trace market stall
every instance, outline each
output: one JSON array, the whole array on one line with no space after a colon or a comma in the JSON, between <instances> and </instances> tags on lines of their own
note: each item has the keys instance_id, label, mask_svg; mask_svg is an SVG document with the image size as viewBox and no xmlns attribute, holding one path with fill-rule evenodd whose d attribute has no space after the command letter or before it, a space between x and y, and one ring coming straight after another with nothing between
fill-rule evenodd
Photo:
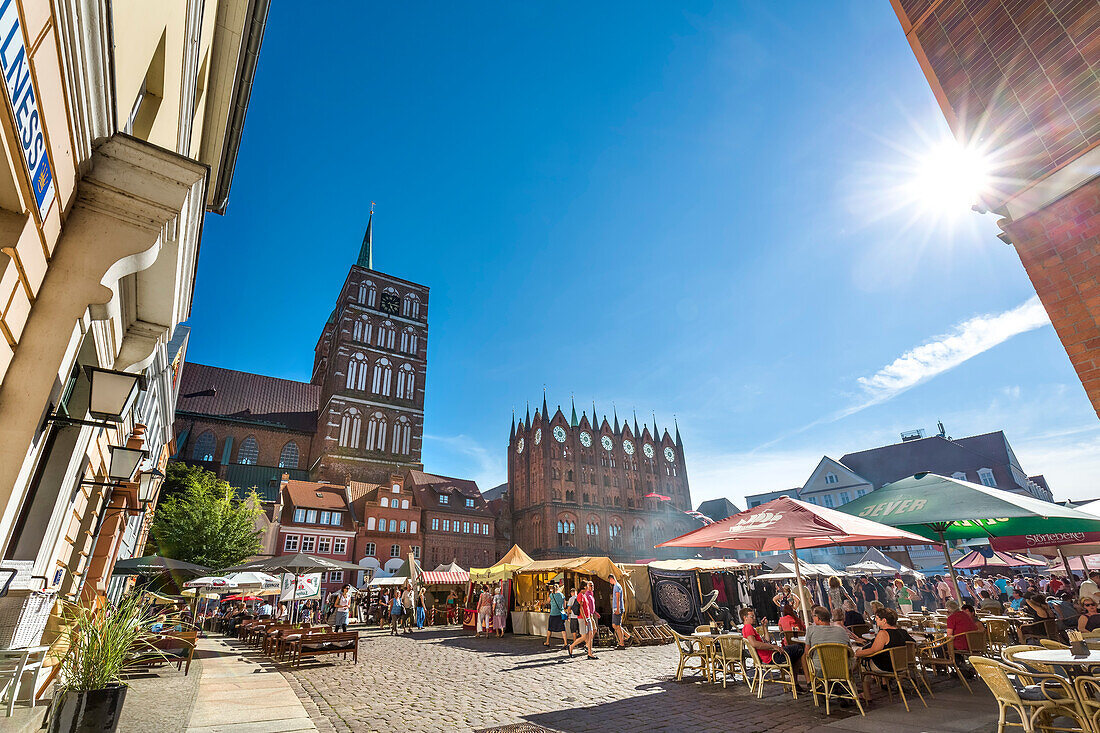
<instances>
[{"instance_id":1,"label":"market stall","mask_svg":"<svg viewBox=\"0 0 1100 733\"><path fill-rule=\"evenodd\" d=\"M548 631L549 581L554 578L563 581L566 596L584 580L594 580L596 607L602 618L610 620L611 602L609 576L613 574L626 590L626 576L622 569L607 557L584 557L538 561L527 564L514 573L513 582L515 604L512 613L513 633L544 636Z\"/></svg>"},{"instance_id":2,"label":"market stall","mask_svg":"<svg viewBox=\"0 0 1100 733\"><path fill-rule=\"evenodd\" d=\"M728 613L730 618L736 618L739 608L751 604L749 580L760 568L759 564L749 564L730 559L689 559L654 561L648 564L648 579L652 606L655 614L680 632L689 632L698 625ZM705 613L702 608L709 600L713 600L712 606Z\"/></svg>"},{"instance_id":3,"label":"market stall","mask_svg":"<svg viewBox=\"0 0 1100 733\"><path fill-rule=\"evenodd\" d=\"M461 568L455 562L448 565L441 565L431 571L424 571L420 577L420 582L428 592L428 624L433 625L437 623L456 623L460 620L457 600L454 604L454 609L448 608L447 602L452 591L458 599L462 598L470 577L469 572Z\"/></svg>"},{"instance_id":4,"label":"market stall","mask_svg":"<svg viewBox=\"0 0 1100 733\"><path fill-rule=\"evenodd\" d=\"M502 583L510 606L511 588L511 580L515 571L531 563L532 559L517 545L514 545L502 559L488 568L471 568L464 601L462 623L464 628L472 631L476 630L477 616L476 608L481 586L488 586Z\"/></svg>"}]
</instances>

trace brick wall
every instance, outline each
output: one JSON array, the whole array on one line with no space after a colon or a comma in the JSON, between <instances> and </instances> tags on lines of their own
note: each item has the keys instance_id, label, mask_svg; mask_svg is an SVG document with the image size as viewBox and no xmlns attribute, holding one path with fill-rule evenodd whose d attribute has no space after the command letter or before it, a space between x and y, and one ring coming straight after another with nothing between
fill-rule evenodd
<instances>
[{"instance_id":1,"label":"brick wall","mask_svg":"<svg viewBox=\"0 0 1100 733\"><path fill-rule=\"evenodd\" d=\"M298 468L306 468L309 454L312 434L223 421L186 418L180 418L175 421L174 430L176 436L188 429L186 443L180 453L180 458L192 462L195 443L201 434L208 430L214 433L216 449L213 462L220 465L227 437L233 437L232 447L228 463L238 463L238 453L242 443L248 437L254 437L258 443L259 453L256 465L265 466L278 466L281 452L286 443L292 440L298 445L299 453Z\"/></svg>"},{"instance_id":2,"label":"brick wall","mask_svg":"<svg viewBox=\"0 0 1100 733\"><path fill-rule=\"evenodd\" d=\"M1014 246L1045 308L1096 411L1100 416L1100 281L1100 178L1097 178L1036 212L1017 221L1000 223Z\"/></svg>"}]
</instances>

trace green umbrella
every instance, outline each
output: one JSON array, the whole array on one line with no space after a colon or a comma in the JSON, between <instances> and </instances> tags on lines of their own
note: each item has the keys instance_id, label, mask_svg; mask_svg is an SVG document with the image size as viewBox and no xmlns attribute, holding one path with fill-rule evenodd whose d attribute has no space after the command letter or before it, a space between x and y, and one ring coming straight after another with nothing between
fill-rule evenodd
<instances>
[{"instance_id":1,"label":"green umbrella","mask_svg":"<svg viewBox=\"0 0 1100 733\"><path fill-rule=\"evenodd\" d=\"M952 579L955 596L959 599L956 574L945 541L1032 534L1100 532L1100 519L1077 510L1002 490L930 473L920 473L885 485L881 488L840 507L841 511L909 531L939 542L943 545L945 560Z\"/></svg>"}]
</instances>

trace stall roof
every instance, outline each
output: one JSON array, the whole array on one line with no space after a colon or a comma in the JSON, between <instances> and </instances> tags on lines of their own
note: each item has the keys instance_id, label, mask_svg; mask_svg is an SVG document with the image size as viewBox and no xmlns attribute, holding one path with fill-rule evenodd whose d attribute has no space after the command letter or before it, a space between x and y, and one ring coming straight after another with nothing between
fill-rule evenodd
<instances>
[{"instance_id":1,"label":"stall roof","mask_svg":"<svg viewBox=\"0 0 1100 733\"><path fill-rule=\"evenodd\" d=\"M760 567L760 563L745 563L732 559L688 559L684 560L660 560L649 562L649 567L660 570L686 571L693 570L698 570L714 572L740 570Z\"/></svg>"},{"instance_id":2,"label":"stall roof","mask_svg":"<svg viewBox=\"0 0 1100 733\"><path fill-rule=\"evenodd\" d=\"M621 581L625 576L623 570L607 557L591 556L581 556L583 557L557 559L532 562L515 571L520 573L571 571L578 573L595 575L605 579L612 573Z\"/></svg>"},{"instance_id":3,"label":"stall roof","mask_svg":"<svg viewBox=\"0 0 1100 733\"><path fill-rule=\"evenodd\" d=\"M469 572L462 570L458 571L426 571L421 574L420 579L421 583L427 585L452 584L466 584L469 580Z\"/></svg>"},{"instance_id":4,"label":"stall roof","mask_svg":"<svg viewBox=\"0 0 1100 733\"><path fill-rule=\"evenodd\" d=\"M509 577L522 567L533 562L531 558L515 543L502 559L489 568L471 568L469 572L471 579L479 582L492 581Z\"/></svg>"},{"instance_id":5,"label":"stall roof","mask_svg":"<svg viewBox=\"0 0 1100 733\"><path fill-rule=\"evenodd\" d=\"M369 586L395 586L402 585L410 581L407 576L392 576L390 577L376 577L370 581Z\"/></svg>"}]
</instances>

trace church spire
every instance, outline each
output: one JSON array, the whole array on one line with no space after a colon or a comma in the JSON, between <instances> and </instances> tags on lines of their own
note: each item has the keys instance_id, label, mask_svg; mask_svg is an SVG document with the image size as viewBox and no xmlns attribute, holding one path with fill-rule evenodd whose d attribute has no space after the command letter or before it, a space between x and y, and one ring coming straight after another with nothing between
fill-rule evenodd
<instances>
[{"instance_id":1,"label":"church spire","mask_svg":"<svg viewBox=\"0 0 1100 733\"><path fill-rule=\"evenodd\" d=\"M510 443L514 439L516 430L515 421L515 411L513 407L512 416L510 436Z\"/></svg>"},{"instance_id":2,"label":"church spire","mask_svg":"<svg viewBox=\"0 0 1100 733\"><path fill-rule=\"evenodd\" d=\"M527 404L527 409L525 421L525 425L526 429L530 429L531 425L530 411L529 406L529 401Z\"/></svg>"},{"instance_id":3,"label":"church spire","mask_svg":"<svg viewBox=\"0 0 1100 733\"><path fill-rule=\"evenodd\" d=\"M660 441L660 434L657 426L657 422L655 417L655 413L653 413L653 422L654 432L653 437L655 441Z\"/></svg>"},{"instance_id":4,"label":"church spire","mask_svg":"<svg viewBox=\"0 0 1100 733\"><path fill-rule=\"evenodd\" d=\"M546 391L544 387L543 401L542 410L542 415L544 422L549 422L550 417L548 413L548 409L546 399Z\"/></svg>"},{"instance_id":5,"label":"church spire","mask_svg":"<svg viewBox=\"0 0 1100 733\"><path fill-rule=\"evenodd\" d=\"M637 420L636 414L636 410L633 410L634 426L634 433L636 437L640 435L639 426Z\"/></svg>"},{"instance_id":6,"label":"church spire","mask_svg":"<svg viewBox=\"0 0 1100 733\"><path fill-rule=\"evenodd\" d=\"M680 434L678 428L678 423L674 415L675 437L675 442L678 447L682 449L682 442Z\"/></svg>"},{"instance_id":7,"label":"church spire","mask_svg":"<svg viewBox=\"0 0 1100 733\"><path fill-rule=\"evenodd\" d=\"M571 395L571 412L570 427L577 427L579 423L578 422L577 414L575 408L575 402L573 397Z\"/></svg>"},{"instance_id":8,"label":"church spire","mask_svg":"<svg viewBox=\"0 0 1100 733\"><path fill-rule=\"evenodd\" d=\"M616 434L620 433L619 432L619 424L617 418L617 410L613 402L613 412L614 420L613 429Z\"/></svg>"},{"instance_id":9,"label":"church spire","mask_svg":"<svg viewBox=\"0 0 1100 733\"><path fill-rule=\"evenodd\" d=\"M364 237L358 259L356 264L369 270L373 269L372 221L373 215L374 202L371 202L371 209Z\"/></svg>"}]
</instances>

